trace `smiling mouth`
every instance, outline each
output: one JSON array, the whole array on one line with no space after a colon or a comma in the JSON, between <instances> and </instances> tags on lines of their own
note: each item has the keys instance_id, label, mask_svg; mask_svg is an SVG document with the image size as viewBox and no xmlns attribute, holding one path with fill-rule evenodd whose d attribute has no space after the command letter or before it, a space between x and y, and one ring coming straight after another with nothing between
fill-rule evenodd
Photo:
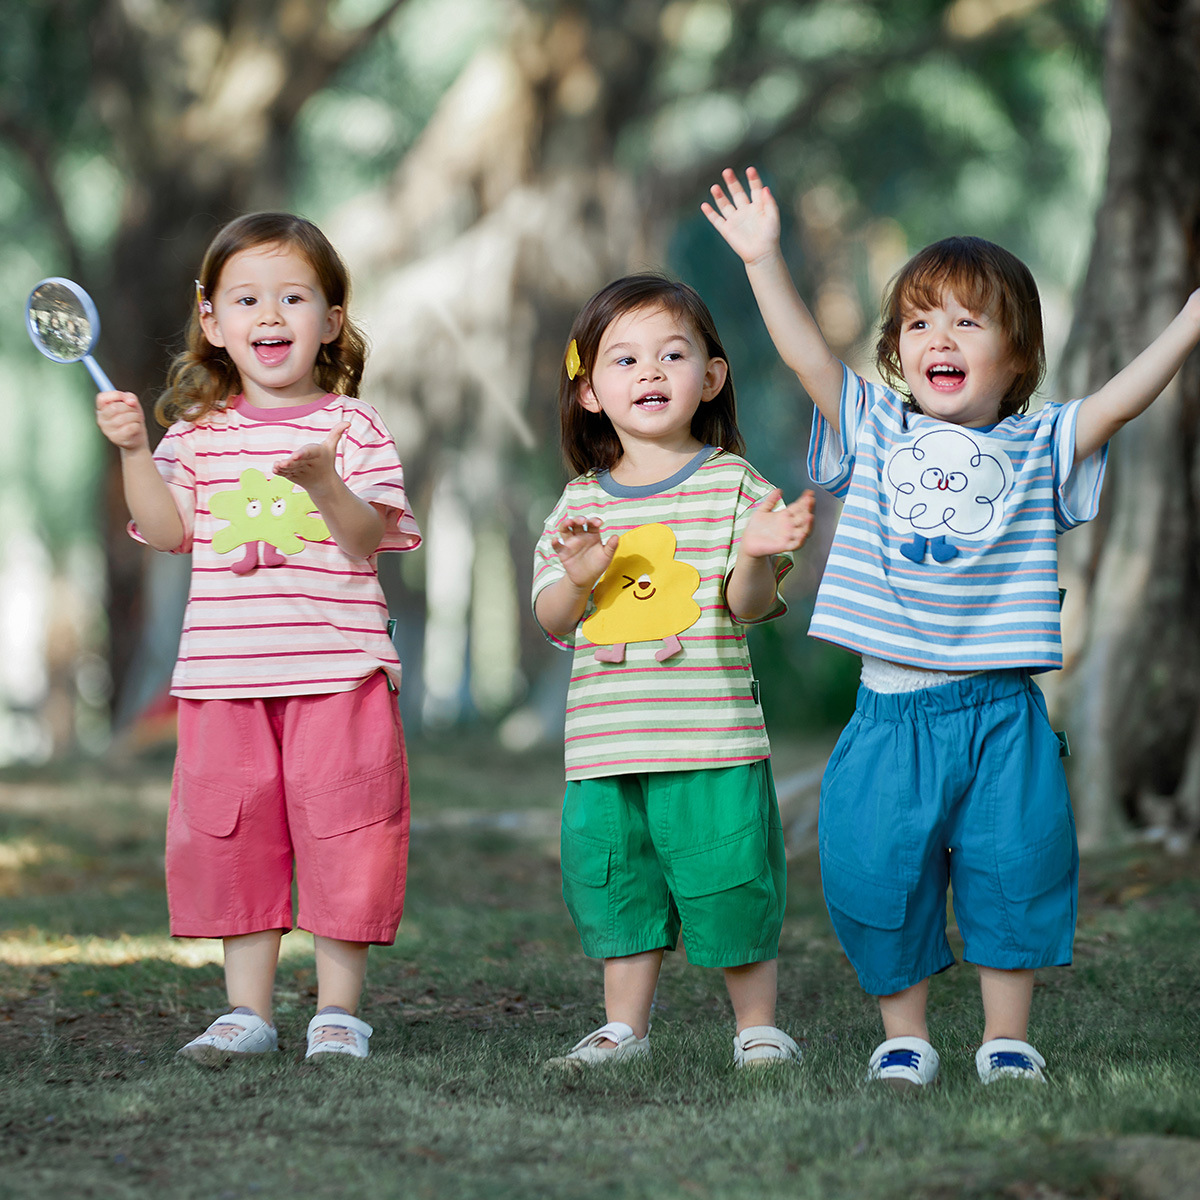
<instances>
[{"instance_id":1,"label":"smiling mouth","mask_svg":"<svg viewBox=\"0 0 1200 1200\"><path fill-rule=\"evenodd\" d=\"M640 408L649 409L658 409L669 403L668 398L664 395L658 393L654 393L640 398L635 401L635 406Z\"/></svg>"},{"instance_id":2,"label":"smiling mouth","mask_svg":"<svg viewBox=\"0 0 1200 1200\"><path fill-rule=\"evenodd\" d=\"M291 340L281 339L264 339L253 343L254 352L259 361L268 366L277 365L286 359L292 345Z\"/></svg>"},{"instance_id":3,"label":"smiling mouth","mask_svg":"<svg viewBox=\"0 0 1200 1200\"><path fill-rule=\"evenodd\" d=\"M952 390L960 385L966 378L965 372L947 364L940 364L930 367L926 373L926 377L933 388L941 390Z\"/></svg>"}]
</instances>

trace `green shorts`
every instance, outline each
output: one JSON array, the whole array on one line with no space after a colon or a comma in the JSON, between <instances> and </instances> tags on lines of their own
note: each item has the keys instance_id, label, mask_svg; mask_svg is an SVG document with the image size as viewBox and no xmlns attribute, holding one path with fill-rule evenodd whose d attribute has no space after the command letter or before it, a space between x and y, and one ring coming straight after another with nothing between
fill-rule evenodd
<instances>
[{"instance_id":1,"label":"green shorts","mask_svg":"<svg viewBox=\"0 0 1200 1200\"><path fill-rule=\"evenodd\" d=\"M568 782L564 803L561 839L563 894L587 955L598 958L627 956L661 948L674 949L682 927L690 962L707 967L730 967L777 958L786 892L786 867L782 831L769 759L725 768L638 773Z\"/></svg>"}]
</instances>

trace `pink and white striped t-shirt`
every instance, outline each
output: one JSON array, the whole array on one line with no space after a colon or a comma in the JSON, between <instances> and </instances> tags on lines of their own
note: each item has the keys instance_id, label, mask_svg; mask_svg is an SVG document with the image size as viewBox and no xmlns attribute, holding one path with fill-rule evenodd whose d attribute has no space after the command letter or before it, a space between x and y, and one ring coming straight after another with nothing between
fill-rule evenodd
<instances>
[{"instance_id":1,"label":"pink and white striped t-shirt","mask_svg":"<svg viewBox=\"0 0 1200 1200\"><path fill-rule=\"evenodd\" d=\"M352 493L382 509L387 526L379 552L415 549L422 539L404 490L402 467L393 441L375 408L358 399L328 393L313 403L283 408L258 408L239 397L196 423L178 421L166 432L153 458L169 487L184 525L185 539L175 552L193 554L191 584L171 693L189 699L264 697L349 691L380 668L399 686L401 665L386 631L387 611L374 560L353 558L336 546L304 490L271 473L274 463L304 445L323 441L340 421L350 422L338 448L337 469Z\"/></svg>"}]
</instances>

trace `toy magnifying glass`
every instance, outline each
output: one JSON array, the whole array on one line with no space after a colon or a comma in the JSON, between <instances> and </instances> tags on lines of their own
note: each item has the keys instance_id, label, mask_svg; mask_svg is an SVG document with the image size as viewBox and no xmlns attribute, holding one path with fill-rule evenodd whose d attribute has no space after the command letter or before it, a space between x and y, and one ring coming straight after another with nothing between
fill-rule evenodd
<instances>
[{"instance_id":1,"label":"toy magnifying glass","mask_svg":"<svg viewBox=\"0 0 1200 1200\"><path fill-rule=\"evenodd\" d=\"M84 289L70 279L54 277L38 282L30 293L26 307L26 325L32 341L39 351L48 358L59 363L83 362L100 391L114 391L114 385L91 355L99 337L100 323L95 303Z\"/></svg>"}]
</instances>

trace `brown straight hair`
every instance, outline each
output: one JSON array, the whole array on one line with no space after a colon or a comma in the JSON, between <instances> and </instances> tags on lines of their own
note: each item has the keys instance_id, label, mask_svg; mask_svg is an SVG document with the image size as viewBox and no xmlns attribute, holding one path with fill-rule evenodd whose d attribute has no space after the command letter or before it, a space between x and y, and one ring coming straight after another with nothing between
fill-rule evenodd
<instances>
[{"instance_id":1,"label":"brown straight hair","mask_svg":"<svg viewBox=\"0 0 1200 1200\"><path fill-rule=\"evenodd\" d=\"M622 455L622 447L615 429L605 414L590 412L579 401L578 388L592 372L605 329L619 316L641 309L663 309L688 324L703 342L708 357L728 360L708 308L694 288L657 273L640 273L615 280L593 296L576 317L567 342L575 341L581 367L573 379L568 375L565 352L559 383L559 410L562 453L572 474L594 473L614 467ZM691 422L691 434L698 440L737 454L744 454L744 443L737 427L735 390L731 369L720 392L699 407Z\"/></svg>"},{"instance_id":2,"label":"brown straight hair","mask_svg":"<svg viewBox=\"0 0 1200 1200\"><path fill-rule=\"evenodd\" d=\"M259 212L238 217L219 230L207 249L197 280L206 298L214 294L227 261L241 251L267 244L294 249L306 258L315 272L328 305L343 308L342 328L336 340L320 346L314 369L315 383L325 391L356 397L366 359L366 339L350 319L347 309L350 287L348 272L340 256L322 232L308 219L284 212ZM197 296L187 327L185 349L175 357L170 367L167 386L154 408L159 423L169 426L176 418L195 423L211 412L223 408L228 398L243 390L240 374L224 349L210 344L201 327Z\"/></svg>"},{"instance_id":3,"label":"brown straight hair","mask_svg":"<svg viewBox=\"0 0 1200 1200\"><path fill-rule=\"evenodd\" d=\"M1000 404L1000 419L1024 412L1045 374L1045 349L1040 301L1034 277L1023 262L1004 248L978 237L947 237L921 250L896 275L883 299L881 332L876 347L876 364L888 384L906 391L900 363L899 340L905 318L914 311L938 307L948 292L974 313L991 313L1006 334L1016 375Z\"/></svg>"}]
</instances>

